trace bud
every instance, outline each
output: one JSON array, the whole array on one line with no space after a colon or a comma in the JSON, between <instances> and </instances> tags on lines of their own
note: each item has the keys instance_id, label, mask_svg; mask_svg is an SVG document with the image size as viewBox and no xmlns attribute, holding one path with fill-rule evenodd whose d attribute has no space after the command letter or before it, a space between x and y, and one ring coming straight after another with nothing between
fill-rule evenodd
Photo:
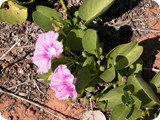
<instances>
[{"instance_id":1,"label":"bud","mask_svg":"<svg viewBox=\"0 0 160 120\"><path fill-rule=\"evenodd\" d=\"M100 68L100 71L104 71L105 69L105 67L104 66L100 66L99 70Z\"/></svg>"},{"instance_id":2,"label":"bud","mask_svg":"<svg viewBox=\"0 0 160 120\"><path fill-rule=\"evenodd\" d=\"M82 55L85 59L87 56L86 52L84 51L83 50Z\"/></svg>"}]
</instances>

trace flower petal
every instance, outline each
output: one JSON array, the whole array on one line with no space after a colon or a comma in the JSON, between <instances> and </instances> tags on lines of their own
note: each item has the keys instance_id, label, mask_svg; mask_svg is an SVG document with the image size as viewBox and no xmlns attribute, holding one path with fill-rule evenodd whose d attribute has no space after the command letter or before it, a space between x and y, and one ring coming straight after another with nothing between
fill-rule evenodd
<instances>
[{"instance_id":1,"label":"flower petal","mask_svg":"<svg viewBox=\"0 0 160 120\"><path fill-rule=\"evenodd\" d=\"M50 32L44 33L39 35L37 40L36 43L35 48L34 55L32 59L33 63L38 66L38 71L36 72L44 73L48 72L49 68L50 70L51 64L52 59L57 58L58 58L63 51L63 47L62 43L57 40L59 35L59 34L52 31L48 31Z\"/></svg>"},{"instance_id":2,"label":"flower petal","mask_svg":"<svg viewBox=\"0 0 160 120\"><path fill-rule=\"evenodd\" d=\"M69 97L73 98L71 99L76 99L77 95L77 94L75 86L76 78L74 78L74 77L71 73L69 69L68 70L66 65L59 65L55 70L52 76L51 82L50 84L50 88L55 91L56 95L56 96L59 100L66 99Z\"/></svg>"},{"instance_id":3,"label":"flower petal","mask_svg":"<svg viewBox=\"0 0 160 120\"><path fill-rule=\"evenodd\" d=\"M50 60L51 62L50 58L46 57L42 55L40 56L36 56L32 57L32 60L34 64L38 66L37 73L45 73L49 71L47 70L49 70L51 66L51 64Z\"/></svg>"}]
</instances>

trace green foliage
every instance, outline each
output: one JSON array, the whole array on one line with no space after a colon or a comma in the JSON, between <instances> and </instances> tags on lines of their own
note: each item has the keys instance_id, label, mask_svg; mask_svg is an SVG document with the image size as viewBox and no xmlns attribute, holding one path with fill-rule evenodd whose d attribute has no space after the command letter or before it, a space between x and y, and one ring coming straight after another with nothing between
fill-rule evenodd
<instances>
[{"instance_id":1,"label":"green foliage","mask_svg":"<svg viewBox=\"0 0 160 120\"><path fill-rule=\"evenodd\" d=\"M122 86L115 88L110 90L110 91L106 93L106 92L102 94L103 95L99 97L99 101L107 101L107 109L112 109L117 105L122 103L122 99L121 98L124 93L123 94L123 90L124 86Z\"/></svg>"},{"instance_id":2,"label":"green foliage","mask_svg":"<svg viewBox=\"0 0 160 120\"><path fill-rule=\"evenodd\" d=\"M99 58L100 56L99 45L99 41L98 36L96 30L91 29L87 29L89 30L86 30L84 35L82 39L82 43L84 50L85 51L91 54L93 54Z\"/></svg>"},{"instance_id":3,"label":"green foliage","mask_svg":"<svg viewBox=\"0 0 160 120\"><path fill-rule=\"evenodd\" d=\"M77 78L76 87L76 89L78 93L82 93L82 92L86 87L88 83L89 85L89 83L91 79L91 74L88 68L82 68L79 72L79 74Z\"/></svg>"},{"instance_id":4,"label":"green foliage","mask_svg":"<svg viewBox=\"0 0 160 120\"><path fill-rule=\"evenodd\" d=\"M49 80L51 74L58 65L62 64L66 64L76 78L76 90L81 98L87 90L91 95L91 99L95 101L100 108L107 110L112 110L111 120L125 120L123 119L134 120L142 118L148 115L147 110L156 106L160 105L160 101L149 85L140 77L142 70L142 61L140 57L143 51L143 47L139 45L136 41L120 45L112 49L108 54L103 51L103 44L105 43L100 43L97 31L88 27L89 23L96 18L105 12L116 0L85 0L83 4L80 6L79 10L75 12L73 18L70 15L62 0L63 6L70 19L63 20L63 16L55 10L44 6L37 6L36 11L32 14L34 22L42 28L47 31L53 30L59 33L59 40L62 41L64 49L63 55L58 59L52 60L52 69L46 74L40 75L40 77L44 79ZM150 84L153 88L158 94L160 91L160 87L159 78L160 74L159 73L151 80ZM89 98L83 98L87 103Z\"/></svg>"},{"instance_id":5,"label":"green foliage","mask_svg":"<svg viewBox=\"0 0 160 120\"><path fill-rule=\"evenodd\" d=\"M79 11L79 16L83 21L84 19L86 23L84 24L89 24L92 20L104 13L114 2L116 0L99 0L101 1L97 0L85 0L84 2L80 7L78 11Z\"/></svg>"},{"instance_id":6,"label":"green foliage","mask_svg":"<svg viewBox=\"0 0 160 120\"><path fill-rule=\"evenodd\" d=\"M156 92L159 93L160 93L160 73L157 73L153 78L150 83L153 88L153 90L154 88Z\"/></svg>"},{"instance_id":7,"label":"green foliage","mask_svg":"<svg viewBox=\"0 0 160 120\"><path fill-rule=\"evenodd\" d=\"M138 42L134 41L136 42L132 42L125 44L120 45L115 48L109 52L109 53L106 57L107 59L111 58L113 60L113 64L114 64L116 70L120 70L125 68L131 65L137 60L138 60L143 51L143 47L138 45Z\"/></svg>"},{"instance_id":8,"label":"green foliage","mask_svg":"<svg viewBox=\"0 0 160 120\"><path fill-rule=\"evenodd\" d=\"M53 72L51 68L47 73L41 74L40 74L37 76L45 81L45 83L50 84L52 72Z\"/></svg>"},{"instance_id":9,"label":"green foliage","mask_svg":"<svg viewBox=\"0 0 160 120\"><path fill-rule=\"evenodd\" d=\"M115 70L115 66L114 68L113 61L110 59L108 59L108 61L107 65L108 65L106 69L100 76L100 78L104 80L106 82L110 82L114 79L116 75Z\"/></svg>"},{"instance_id":10,"label":"green foliage","mask_svg":"<svg viewBox=\"0 0 160 120\"><path fill-rule=\"evenodd\" d=\"M36 24L42 28L47 31L52 30L59 30L61 26L62 27L63 26L62 21L62 15L58 12L55 10L48 7L42 6L37 6L36 9L35 13L34 11L32 15L33 20ZM53 25L54 23L55 27L54 29Z\"/></svg>"},{"instance_id":11,"label":"green foliage","mask_svg":"<svg viewBox=\"0 0 160 120\"><path fill-rule=\"evenodd\" d=\"M25 21L26 21L27 17L27 8L19 5L15 3L11 2L13 1L8 1L8 6L9 6L8 10L7 8L1 8L0 11L0 22L6 22L12 24L16 24L21 23Z\"/></svg>"},{"instance_id":12,"label":"green foliage","mask_svg":"<svg viewBox=\"0 0 160 120\"><path fill-rule=\"evenodd\" d=\"M140 101L137 97L132 95L132 97L134 100L134 102L131 108L130 114L127 116L128 120L135 120L142 117L142 112L143 114L142 108L141 110L142 101Z\"/></svg>"},{"instance_id":13,"label":"green foliage","mask_svg":"<svg viewBox=\"0 0 160 120\"><path fill-rule=\"evenodd\" d=\"M77 77L76 85L76 89L79 94L82 94L83 93L85 89L89 91L95 90L94 89L95 85L101 82L101 79L97 77L97 73L95 70L94 72L90 69L86 67L83 67L83 68L79 70L79 73Z\"/></svg>"},{"instance_id":14,"label":"green foliage","mask_svg":"<svg viewBox=\"0 0 160 120\"><path fill-rule=\"evenodd\" d=\"M135 76L130 76L128 79L128 84L132 84L134 87L134 94L142 101L142 105L145 107L152 107L156 105L160 105L160 102L158 98L155 94L151 88L140 76L137 76L133 75Z\"/></svg>"},{"instance_id":15,"label":"green foliage","mask_svg":"<svg viewBox=\"0 0 160 120\"><path fill-rule=\"evenodd\" d=\"M127 72L127 75L138 75L136 74L140 75L142 71L142 66L143 68L142 64L142 60L140 59L139 58L136 62L129 66L130 67L126 70L128 71L124 71Z\"/></svg>"},{"instance_id":16,"label":"green foliage","mask_svg":"<svg viewBox=\"0 0 160 120\"><path fill-rule=\"evenodd\" d=\"M92 56L88 56L90 57L87 57L83 64L83 67L93 65L95 65L95 58Z\"/></svg>"},{"instance_id":17,"label":"green foliage","mask_svg":"<svg viewBox=\"0 0 160 120\"><path fill-rule=\"evenodd\" d=\"M85 32L83 30L79 29L72 29L69 33L67 37L67 42L69 47L74 51L83 51L82 40L83 37Z\"/></svg>"},{"instance_id":18,"label":"green foliage","mask_svg":"<svg viewBox=\"0 0 160 120\"><path fill-rule=\"evenodd\" d=\"M126 118L130 120L134 120L139 118L142 117L142 112L143 112L141 108L142 102L135 96L133 92L134 90L134 89L133 85L125 85L121 86L111 90L107 93L103 94L101 98L100 97L100 101L107 101L107 107L106 105L105 109L111 109L113 110L111 116L111 120L121 119L125 119Z\"/></svg>"},{"instance_id":19,"label":"green foliage","mask_svg":"<svg viewBox=\"0 0 160 120\"><path fill-rule=\"evenodd\" d=\"M131 110L131 108L123 104L119 104L115 106L112 112L111 116L111 120L124 120L130 112Z\"/></svg>"},{"instance_id":20,"label":"green foliage","mask_svg":"<svg viewBox=\"0 0 160 120\"><path fill-rule=\"evenodd\" d=\"M120 79L123 77L120 73L126 74L126 76L128 75L140 73L142 69L142 64L140 60L138 61L139 58L143 51L143 48L137 44L139 43L137 42L131 42L129 43L120 45L110 51L106 56L107 61L107 65L105 70L100 76L100 78L104 80L106 82L111 82L116 76L116 72L118 72ZM128 70L127 71L123 70L125 69L128 68Z\"/></svg>"}]
</instances>

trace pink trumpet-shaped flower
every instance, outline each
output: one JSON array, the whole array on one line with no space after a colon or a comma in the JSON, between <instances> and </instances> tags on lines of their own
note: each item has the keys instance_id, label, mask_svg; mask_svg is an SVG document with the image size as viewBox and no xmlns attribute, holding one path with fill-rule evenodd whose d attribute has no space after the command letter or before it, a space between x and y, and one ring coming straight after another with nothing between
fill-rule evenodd
<instances>
[{"instance_id":1,"label":"pink trumpet-shaped flower","mask_svg":"<svg viewBox=\"0 0 160 120\"><path fill-rule=\"evenodd\" d=\"M34 56L32 58L33 63L38 66L37 72L40 73L44 73L48 72L49 68L50 70L51 64L51 60L54 58L58 58L63 51L63 47L62 43L57 40L59 35L59 34L52 31L48 31L50 32L44 33L39 35L37 40L36 43L35 47Z\"/></svg>"},{"instance_id":2,"label":"pink trumpet-shaped flower","mask_svg":"<svg viewBox=\"0 0 160 120\"><path fill-rule=\"evenodd\" d=\"M55 70L52 76L51 82L50 84L50 88L55 91L56 95L56 97L60 100L64 100L68 98L69 97L73 98L71 99L76 99L77 95L76 89L75 86L76 78L74 78L74 77L71 73L69 69L68 70L66 65L59 65Z\"/></svg>"}]
</instances>

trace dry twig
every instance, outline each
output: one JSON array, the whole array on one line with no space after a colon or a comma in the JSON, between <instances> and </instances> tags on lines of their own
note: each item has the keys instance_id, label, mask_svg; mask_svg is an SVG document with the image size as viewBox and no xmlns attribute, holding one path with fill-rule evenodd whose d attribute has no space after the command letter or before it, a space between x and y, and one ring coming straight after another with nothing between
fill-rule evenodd
<instances>
[{"instance_id":1,"label":"dry twig","mask_svg":"<svg viewBox=\"0 0 160 120\"><path fill-rule=\"evenodd\" d=\"M20 41L18 39L17 42L10 48L0 57L0 60L3 60L4 57L17 45Z\"/></svg>"},{"instance_id":2,"label":"dry twig","mask_svg":"<svg viewBox=\"0 0 160 120\"><path fill-rule=\"evenodd\" d=\"M22 100L31 104L43 110L49 114L59 119L60 120L65 120L65 119L54 114L42 106L38 104L24 98L14 94L7 91L5 91L1 89L0 88L0 92L3 93L7 94Z\"/></svg>"},{"instance_id":3,"label":"dry twig","mask_svg":"<svg viewBox=\"0 0 160 120\"><path fill-rule=\"evenodd\" d=\"M27 45L25 46L21 46L15 47L12 49L16 49L27 48L31 48L35 46L33 45ZM0 48L0 51L11 49L8 47L6 48Z\"/></svg>"}]
</instances>

